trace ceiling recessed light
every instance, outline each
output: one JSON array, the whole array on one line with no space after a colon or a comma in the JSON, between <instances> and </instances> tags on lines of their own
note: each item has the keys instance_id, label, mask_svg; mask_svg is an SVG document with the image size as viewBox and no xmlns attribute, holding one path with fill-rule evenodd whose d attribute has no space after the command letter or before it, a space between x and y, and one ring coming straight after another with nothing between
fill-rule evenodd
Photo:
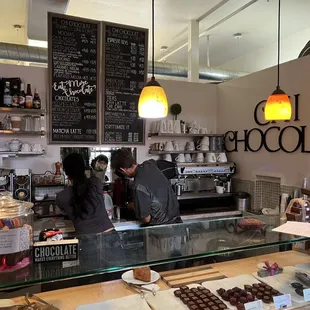
<instances>
[{"instance_id":1,"label":"ceiling recessed light","mask_svg":"<svg viewBox=\"0 0 310 310\"><path fill-rule=\"evenodd\" d=\"M237 33L233 34L233 37L236 39L240 39L242 36L242 34L240 33Z\"/></svg>"},{"instance_id":2,"label":"ceiling recessed light","mask_svg":"<svg viewBox=\"0 0 310 310\"><path fill-rule=\"evenodd\" d=\"M160 51L164 52L167 51L168 47L169 46L161 46Z\"/></svg>"}]
</instances>

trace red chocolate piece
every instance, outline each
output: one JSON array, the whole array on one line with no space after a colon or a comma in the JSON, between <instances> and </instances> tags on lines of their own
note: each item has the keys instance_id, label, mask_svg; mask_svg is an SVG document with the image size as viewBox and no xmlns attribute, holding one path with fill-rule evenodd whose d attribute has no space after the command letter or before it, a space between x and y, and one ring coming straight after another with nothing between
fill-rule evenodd
<instances>
[{"instance_id":1,"label":"red chocolate piece","mask_svg":"<svg viewBox=\"0 0 310 310\"><path fill-rule=\"evenodd\" d=\"M247 298L248 302L251 302L255 300L254 296L252 295L247 295Z\"/></svg>"},{"instance_id":2,"label":"red chocolate piece","mask_svg":"<svg viewBox=\"0 0 310 310\"><path fill-rule=\"evenodd\" d=\"M244 304L240 303L236 305L237 309L240 310L245 310L245 308Z\"/></svg>"},{"instance_id":3,"label":"red chocolate piece","mask_svg":"<svg viewBox=\"0 0 310 310\"><path fill-rule=\"evenodd\" d=\"M237 305L238 301L237 298L233 297L231 297L229 301L230 301L231 305Z\"/></svg>"},{"instance_id":4,"label":"red chocolate piece","mask_svg":"<svg viewBox=\"0 0 310 310\"><path fill-rule=\"evenodd\" d=\"M240 298L240 294L237 292L236 291L233 295L233 297L238 298L236 299Z\"/></svg>"}]
</instances>

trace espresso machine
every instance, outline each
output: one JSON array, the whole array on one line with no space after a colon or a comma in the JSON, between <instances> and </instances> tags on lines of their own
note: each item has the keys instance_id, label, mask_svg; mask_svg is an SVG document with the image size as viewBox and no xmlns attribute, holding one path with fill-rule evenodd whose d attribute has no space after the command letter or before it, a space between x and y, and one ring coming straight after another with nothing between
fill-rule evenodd
<instances>
[{"instance_id":1,"label":"espresso machine","mask_svg":"<svg viewBox=\"0 0 310 310\"><path fill-rule=\"evenodd\" d=\"M171 184L175 191L180 205L180 211L182 216L187 215L195 215L211 213L222 213L228 216L231 214L235 216L238 212L233 198L231 182L236 169L235 163L228 162L230 163L176 163L176 175L170 180Z\"/></svg>"}]
</instances>

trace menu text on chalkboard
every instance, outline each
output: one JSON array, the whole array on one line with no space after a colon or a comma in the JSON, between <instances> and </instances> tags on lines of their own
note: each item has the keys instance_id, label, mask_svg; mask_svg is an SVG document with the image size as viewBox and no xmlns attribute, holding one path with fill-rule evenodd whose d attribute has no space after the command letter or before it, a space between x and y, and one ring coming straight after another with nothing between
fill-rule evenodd
<instances>
[{"instance_id":1,"label":"menu text on chalkboard","mask_svg":"<svg viewBox=\"0 0 310 310\"><path fill-rule=\"evenodd\" d=\"M104 83L103 102L103 143L136 144L144 144L145 140L144 131L144 120L138 117L138 104L139 96L145 84L147 77L148 36L148 30L140 28L108 23L103 23L103 79Z\"/></svg>"},{"instance_id":2,"label":"menu text on chalkboard","mask_svg":"<svg viewBox=\"0 0 310 310\"><path fill-rule=\"evenodd\" d=\"M50 97L49 108L50 143L99 143L99 88L100 66L99 62L100 54L100 22L83 19L59 14L49 13L48 18L48 37L49 57L48 61L49 73L49 85Z\"/></svg>"}]
</instances>

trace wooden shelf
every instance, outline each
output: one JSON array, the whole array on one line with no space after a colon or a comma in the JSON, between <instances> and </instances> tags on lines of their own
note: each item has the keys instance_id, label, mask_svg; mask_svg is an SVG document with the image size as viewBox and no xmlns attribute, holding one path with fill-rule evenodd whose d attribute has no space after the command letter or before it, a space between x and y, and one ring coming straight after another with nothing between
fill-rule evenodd
<instances>
[{"instance_id":1,"label":"wooden shelf","mask_svg":"<svg viewBox=\"0 0 310 310\"><path fill-rule=\"evenodd\" d=\"M224 137L224 134L186 134L180 133L182 134L174 133L148 133L148 137L183 137L183 138L190 137Z\"/></svg>"},{"instance_id":2,"label":"wooden shelf","mask_svg":"<svg viewBox=\"0 0 310 310\"><path fill-rule=\"evenodd\" d=\"M150 149L149 154L153 155L157 155L172 154L190 154L207 153L213 153L215 152L209 151L202 151L198 150L190 151L186 150L174 151L155 151L151 150Z\"/></svg>"},{"instance_id":3,"label":"wooden shelf","mask_svg":"<svg viewBox=\"0 0 310 310\"><path fill-rule=\"evenodd\" d=\"M0 130L0 135L22 135L27 136L25 135L32 136L44 136L45 134L45 132L43 131L21 131L5 130Z\"/></svg>"},{"instance_id":4,"label":"wooden shelf","mask_svg":"<svg viewBox=\"0 0 310 310\"><path fill-rule=\"evenodd\" d=\"M21 114L38 115L45 114L45 109L29 109L23 108L25 109L19 108L1 107L0 108L0 113L4 113Z\"/></svg>"}]
</instances>

